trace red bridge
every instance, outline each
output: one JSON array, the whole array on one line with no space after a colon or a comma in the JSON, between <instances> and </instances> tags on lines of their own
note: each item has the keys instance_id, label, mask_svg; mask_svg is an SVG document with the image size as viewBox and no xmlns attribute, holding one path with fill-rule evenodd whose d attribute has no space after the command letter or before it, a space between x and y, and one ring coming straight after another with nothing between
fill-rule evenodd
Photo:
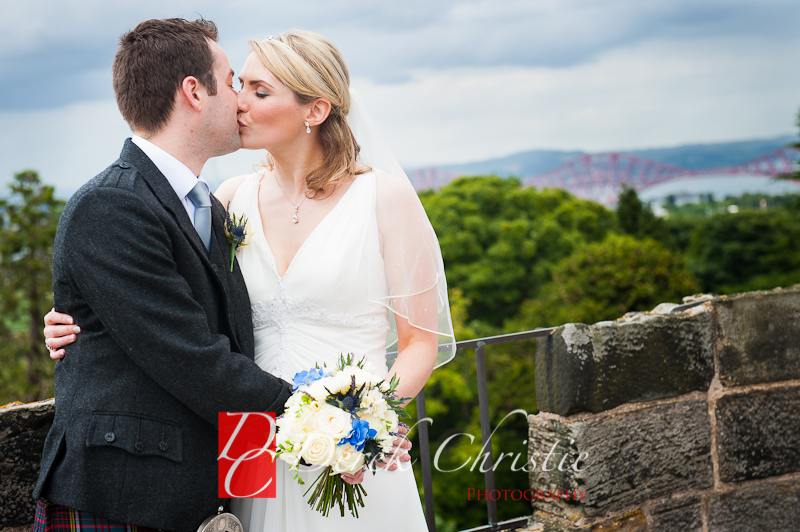
<instances>
[{"instance_id":1,"label":"red bridge","mask_svg":"<svg viewBox=\"0 0 800 532\"><path fill-rule=\"evenodd\" d=\"M545 172L534 176L522 176L523 185L541 188L562 188L581 198L589 199L608 205L614 205L624 184L640 192L654 185L677 179L715 175L743 175L771 177L795 171L800 152L791 148L781 148L736 166L706 168L693 170L623 153L611 153L589 154L577 157ZM458 176L454 173L434 168L411 172L410 177L417 190L437 189Z\"/></svg>"}]
</instances>

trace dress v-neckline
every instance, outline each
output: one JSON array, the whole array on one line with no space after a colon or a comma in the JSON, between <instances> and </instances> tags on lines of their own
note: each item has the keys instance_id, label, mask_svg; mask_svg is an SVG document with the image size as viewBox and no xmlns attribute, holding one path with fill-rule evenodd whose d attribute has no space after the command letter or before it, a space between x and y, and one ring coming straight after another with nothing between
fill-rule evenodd
<instances>
[{"instance_id":1,"label":"dress v-neckline","mask_svg":"<svg viewBox=\"0 0 800 532\"><path fill-rule=\"evenodd\" d=\"M329 212L324 215L323 217L304 240L290 261L283 275L279 274L278 269L277 260L265 234L263 221L258 203L258 199L260 195L261 178L259 178L255 199L255 206L258 214L259 226L259 232L270 255L274 272L280 282L282 282L291 269L297 258L306 246L307 242L311 239L318 230L331 216L340 206L348 196L356 184L358 177L362 177L372 172L369 172L355 177L353 181L348 188Z\"/></svg>"}]
</instances>

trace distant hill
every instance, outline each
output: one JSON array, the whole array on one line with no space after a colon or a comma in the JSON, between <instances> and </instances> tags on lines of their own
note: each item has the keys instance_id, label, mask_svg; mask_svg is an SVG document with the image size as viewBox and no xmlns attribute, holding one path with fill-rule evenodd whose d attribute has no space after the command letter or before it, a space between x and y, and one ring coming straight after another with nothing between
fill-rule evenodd
<instances>
[{"instance_id":1,"label":"distant hill","mask_svg":"<svg viewBox=\"0 0 800 532\"><path fill-rule=\"evenodd\" d=\"M775 138L733 142L687 145L669 148L658 148L639 150L616 150L632 155L690 169L698 169L722 166L734 166L797 141L797 136L782 136ZM494 174L506 177L511 175L523 177L536 175L551 169L575 157L589 153L580 151L532 150L499 158L463 164L442 165L437 167L417 170L439 172L458 175L481 175Z\"/></svg>"},{"instance_id":2,"label":"distant hill","mask_svg":"<svg viewBox=\"0 0 800 532\"><path fill-rule=\"evenodd\" d=\"M726 166L735 166L792 143L797 143L797 136L783 136L772 139L756 140L711 144L699 144L668 148L627 151L630 154L694 170L699 169Z\"/></svg>"}]
</instances>

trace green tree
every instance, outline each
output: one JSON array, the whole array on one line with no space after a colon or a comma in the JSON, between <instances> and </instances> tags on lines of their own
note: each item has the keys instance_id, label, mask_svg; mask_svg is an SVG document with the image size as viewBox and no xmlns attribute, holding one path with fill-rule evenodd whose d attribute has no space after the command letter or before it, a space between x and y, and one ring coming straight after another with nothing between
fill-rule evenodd
<instances>
[{"instance_id":1,"label":"green tree","mask_svg":"<svg viewBox=\"0 0 800 532\"><path fill-rule=\"evenodd\" d=\"M469 304L466 320L481 334L489 333L488 327L500 328L504 320L514 316L524 300L535 296L539 288L550 280L552 267L560 260L587 243L601 241L614 226L614 213L597 203L581 200L562 190L523 188L517 179L491 176L457 179L436 193L422 195L422 201L439 237L446 268L448 286L460 289Z\"/></svg>"},{"instance_id":2,"label":"green tree","mask_svg":"<svg viewBox=\"0 0 800 532\"><path fill-rule=\"evenodd\" d=\"M688 253L689 264L699 280L704 291L726 293L785 286L800 282L800 249L797 244L800 240L800 217L796 210L784 209L761 211L752 210L735 213L721 213L702 220L693 233Z\"/></svg>"},{"instance_id":3,"label":"green tree","mask_svg":"<svg viewBox=\"0 0 800 532\"><path fill-rule=\"evenodd\" d=\"M485 490L483 473L479 470L482 445L474 350L458 351L455 359L445 366L434 371L426 387L427 415L434 420L429 427L432 460L441 451L437 465L432 471L438 530L461 530L487 523L486 500L468 499L468 489ZM527 459L527 420L522 414L516 414L503 421L504 416L517 409L523 409L532 414L536 412L534 373L534 346L532 342L519 342L512 344L486 347L486 358L490 419L495 432L491 443L496 464L495 482L498 489L526 489L530 487L527 473L519 470ZM465 322L469 303L458 289L450 290L450 301L456 337L461 340L481 336ZM499 519L503 520L530 514L530 503L525 501L502 501L497 502ZM419 460L417 430L411 432L413 443L412 456ZM413 400L407 409L416 423L416 404ZM419 487L421 479L419 468L415 468ZM516 456L516 472L510 466Z\"/></svg>"},{"instance_id":4,"label":"green tree","mask_svg":"<svg viewBox=\"0 0 800 532\"><path fill-rule=\"evenodd\" d=\"M0 404L14 399L29 401L49 397L52 393L52 363L45 348L41 332L43 316L52 304L52 252L57 225L65 202L54 198L54 188L42 184L37 173L29 170L16 174L10 186L11 196L0 200L0 306L3 318L0 322L0 356L2 363L0 374Z\"/></svg>"},{"instance_id":5,"label":"green tree","mask_svg":"<svg viewBox=\"0 0 800 532\"><path fill-rule=\"evenodd\" d=\"M781 179L786 179L791 180L800 181L800 164L793 173L785 174L778 176ZM800 140L799 142L789 145L799 150L800 150ZM797 121L796 123L799 129L800 127L800 112L798 112Z\"/></svg>"},{"instance_id":6,"label":"green tree","mask_svg":"<svg viewBox=\"0 0 800 532\"><path fill-rule=\"evenodd\" d=\"M570 322L593 323L600 321L615 319L627 312L649 310L664 301L680 301L682 297L696 292L698 287L683 258L653 239L638 240L628 235L609 235L603 242L590 244L560 262L554 271L552 282L542 289L540 297L526 301L519 315L508 323L507 329L525 330L537 323L548 323L556 325Z\"/></svg>"},{"instance_id":7,"label":"green tree","mask_svg":"<svg viewBox=\"0 0 800 532\"><path fill-rule=\"evenodd\" d=\"M616 213L617 224L620 231L638 238L649 237L671 245L670 233L662 220L655 216L650 205L641 201L635 189L624 185L618 197Z\"/></svg>"}]
</instances>

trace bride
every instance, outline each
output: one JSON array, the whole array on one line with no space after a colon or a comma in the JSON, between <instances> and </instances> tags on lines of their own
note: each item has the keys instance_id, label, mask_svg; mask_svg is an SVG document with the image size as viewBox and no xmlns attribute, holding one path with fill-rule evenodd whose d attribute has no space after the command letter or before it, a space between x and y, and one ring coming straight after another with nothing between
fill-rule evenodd
<instances>
[{"instance_id":1,"label":"bride","mask_svg":"<svg viewBox=\"0 0 800 532\"><path fill-rule=\"evenodd\" d=\"M349 72L337 48L326 37L297 29L259 41L250 41L252 50L240 73L239 123L243 149L268 150L265 165L256 173L227 180L214 194L233 213L248 217L252 239L236 254L246 282L252 306L257 365L291 383L294 374L322 362L333 366L341 352L366 358L367 369L382 376L399 376L398 395L413 398L423 387L434 367L451 359L455 349L441 255L435 233L409 180L378 138L362 105L349 91ZM277 461L276 499L233 499L232 509L249 532L291 531L427 530L412 470L407 466L364 474L363 484L368 494L358 519L333 512L326 518L312 509L285 463ZM319 471L300 471L308 487ZM399 353L389 369L386 349ZM362 481L361 474L348 481Z\"/></svg>"}]
</instances>

